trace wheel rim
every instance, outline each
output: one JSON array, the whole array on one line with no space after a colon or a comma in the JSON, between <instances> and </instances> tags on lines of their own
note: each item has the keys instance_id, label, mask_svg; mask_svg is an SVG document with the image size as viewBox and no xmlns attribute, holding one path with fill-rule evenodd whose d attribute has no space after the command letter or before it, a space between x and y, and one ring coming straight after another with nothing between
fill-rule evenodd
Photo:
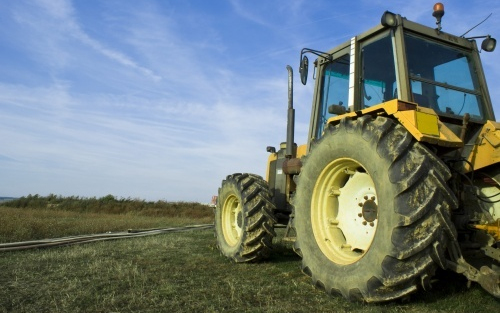
<instances>
[{"instance_id":1,"label":"wheel rim","mask_svg":"<svg viewBox=\"0 0 500 313\"><path fill-rule=\"evenodd\" d=\"M320 174L314 187L311 206L311 222L313 231L317 244L326 257L337 264L351 264L362 258L368 250L375 236L378 223L378 199L373 181L362 165L355 160L343 158L335 160L327 165Z\"/></svg>"},{"instance_id":2,"label":"wheel rim","mask_svg":"<svg viewBox=\"0 0 500 313\"><path fill-rule=\"evenodd\" d=\"M500 197L499 193L500 187L495 180L488 176L484 175L483 179L476 180L475 184L479 189L481 198L488 201L479 201L480 205L485 212L489 212L489 215L485 214L481 211L484 221L481 222L493 222L500 218L500 208L497 201L500 201Z\"/></svg>"},{"instance_id":3,"label":"wheel rim","mask_svg":"<svg viewBox=\"0 0 500 313\"><path fill-rule=\"evenodd\" d=\"M241 223L242 221L242 210L241 203L238 198L234 195L230 195L226 200L222 208L222 227L223 233L227 243L231 246L235 246L239 241L241 237L242 231Z\"/></svg>"}]
</instances>

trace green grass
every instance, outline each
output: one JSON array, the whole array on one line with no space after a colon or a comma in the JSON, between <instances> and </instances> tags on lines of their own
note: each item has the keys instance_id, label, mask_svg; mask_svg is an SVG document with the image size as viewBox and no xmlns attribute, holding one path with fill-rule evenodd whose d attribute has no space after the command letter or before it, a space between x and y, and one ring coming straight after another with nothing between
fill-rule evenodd
<instances>
[{"instance_id":1,"label":"green grass","mask_svg":"<svg viewBox=\"0 0 500 313\"><path fill-rule=\"evenodd\" d=\"M62 248L3 253L0 258L0 312L496 312L499 308L499 302L475 285L469 290L458 276L448 275L444 280L436 284L433 292L420 292L405 303L398 301L382 305L369 305L348 302L340 297L330 297L311 286L309 278L299 272L300 260L287 245L278 241L276 251L267 262L256 264L235 264L220 255L216 248L212 230L166 234L150 237L103 242Z\"/></svg>"},{"instance_id":2,"label":"green grass","mask_svg":"<svg viewBox=\"0 0 500 313\"><path fill-rule=\"evenodd\" d=\"M500 308L500 302L474 284L468 289L464 278L449 272L441 273L431 292L419 291L406 302L398 301L384 304L370 305L349 302L341 297L330 297L312 286L309 278L300 272L300 258L295 255L288 244L276 238L274 251L269 260L256 264L234 264L220 254L216 248L213 230L196 230L188 232L162 234L156 236L100 242L66 247L0 253L0 312L497 312ZM69 211L30 207L15 208L0 206L0 225L17 224L19 233L29 234L30 222L37 221L51 226L40 229L35 235L45 238L54 233L60 236L76 229L82 234L92 230L95 224L107 226L114 225L122 230L130 228L142 220L146 228L155 225L168 226L205 223L211 219L211 209L201 208L203 214L183 204L183 209L176 208L174 216L146 216L133 211L118 214L89 212L76 210ZM17 212L19 216L16 223L4 218L7 211L10 219ZM12 238L17 236L4 235L4 238Z\"/></svg>"}]
</instances>

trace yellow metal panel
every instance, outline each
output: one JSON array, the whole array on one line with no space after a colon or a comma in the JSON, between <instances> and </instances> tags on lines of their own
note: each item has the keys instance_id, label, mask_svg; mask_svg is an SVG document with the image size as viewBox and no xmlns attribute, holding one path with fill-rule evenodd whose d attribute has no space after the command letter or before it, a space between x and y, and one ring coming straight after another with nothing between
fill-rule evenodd
<instances>
[{"instance_id":1,"label":"yellow metal panel","mask_svg":"<svg viewBox=\"0 0 500 313\"><path fill-rule=\"evenodd\" d=\"M438 116L434 114L425 113L423 112L415 111L416 115L416 122L417 128L421 133L433 136L440 136L440 133L438 125Z\"/></svg>"},{"instance_id":2,"label":"yellow metal panel","mask_svg":"<svg viewBox=\"0 0 500 313\"><path fill-rule=\"evenodd\" d=\"M418 130L416 127L416 111L412 110L408 111L402 111L396 112L393 114L404 127L419 141L422 139L422 134Z\"/></svg>"},{"instance_id":3,"label":"yellow metal panel","mask_svg":"<svg viewBox=\"0 0 500 313\"><path fill-rule=\"evenodd\" d=\"M368 114L382 114L393 115L394 113L411 110L417 110L417 105L412 103L401 101L397 99L394 99L389 101L376 105L369 107L359 111L354 112L350 112L343 115L335 116L329 119L328 122L336 124L340 120L345 117L353 117L360 116Z\"/></svg>"},{"instance_id":4,"label":"yellow metal panel","mask_svg":"<svg viewBox=\"0 0 500 313\"><path fill-rule=\"evenodd\" d=\"M480 169L492 164L499 163L500 161L500 123L492 121L486 121L488 122L484 125L468 158L468 161L471 163L474 170ZM472 170L471 166L468 164L466 164L466 171Z\"/></svg>"},{"instance_id":5,"label":"yellow metal panel","mask_svg":"<svg viewBox=\"0 0 500 313\"><path fill-rule=\"evenodd\" d=\"M417 141L421 141L445 147L462 147L463 143L448 127L439 121L439 118L435 111L429 108L421 107L414 103L394 99L359 111L353 112L338 116L333 117L328 120L329 123L336 124L343 118L347 117L354 118L368 114L373 115L394 116L412 135Z\"/></svg>"},{"instance_id":6,"label":"yellow metal panel","mask_svg":"<svg viewBox=\"0 0 500 313\"><path fill-rule=\"evenodd\" d=\"M273 161L277 160L278 156L278 154L276 153L271 153L268 158L267 164L266 175L266 181L269 182L269 179L270 163Z\"/></svg>"},{"instance_id":7,"label":"yellow metal panel","mask_svg":"<svg viewBox=\"0 0 500 313\"><path fill-rule=\"evenodd\" d=\"M462 147L463 143L461 139L451 130L444 124L442 122L438 121L438 126L440 134L439 137L440 143L437 144L443 146L448 147ZM428 142L432 142L430 140L430 138Z\"/></svg>"},{"instance_id":8,"label":"yellow metal panel","mask_svg":"<svg viewBox=\"0 0 500 313\"><path fill-rule=\"evenodd\" d=\"M489 132L484 134L484 137L492 147L497 148L500 144L500 133L497 131L490 132L492 131Z\"/></svg>"},{"instance_id":9,"label":"yellow metal panel","mask_svg":"<svg viewBox=\"0 0 500 313\"><path fill-rule=\"evenodd\" d=\"M393 114L398 120L412 135L416 140L447 147L459 147L463 146L462 141L445 125L439 121L438 116L434 114L430 114L433 110L422 112L414 110L410 110L406 111L399 111Z\"/></svg>"},{"instance_id":10,"label":"yellow metal panel","mask_svg":"<svg viewBox=\"0 0 500 313\"><path fill-rule=\"evenodd\" d=\"M302 145L298 146L297 150L297 154L296 156L297 158L301 158L302 156L306 155L307 151L307 144Z\"/></svg>"}]
</instances>

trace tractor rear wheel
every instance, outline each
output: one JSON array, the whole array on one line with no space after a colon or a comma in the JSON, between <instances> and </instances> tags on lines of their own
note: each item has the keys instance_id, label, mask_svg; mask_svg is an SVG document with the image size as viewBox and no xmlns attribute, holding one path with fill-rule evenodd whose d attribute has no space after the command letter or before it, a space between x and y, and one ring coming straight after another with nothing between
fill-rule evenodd
<instances>
[{"instance_id":1,"label":"tractor rear wheel","mask_svg":"<svg viewBox=\"0 0 500 313\"><path fill-rule=\"evenodd\" d=\"M444 253L446 246L446 237L443 227L443 215L448 219L450 210L457 205L457 200L446 184L451 175L444 163L425 147L414 140L406 129L389 118L364 116L354 120L344 119L336 126L329 125L322 139L318 141L304 161L304 165L298 179L294 207L295 212L294 225L297 235L295 250L302 258L302 271L312 277L313 284L331 294L340 294L349 299L370 302L386 301L402 297L416 290L418 285L429 286L430 280L438 266L445 267Z\"/></svg>"},{"instance_id":2,"label":"tractor rear wheel","mask_svg":"<svg viewBox=\"0 0 500 313\"><path fill-rule=\"evenodd\" d=\"M260 260L268 256L272 246L272 239L276 236L273 225L277 222L274 216L274 205L271 201L271 195L267 183L259 176L251 174L234 174L229 176L223 181L218 195L217 204L215 210L215 230L217 241L217 245L222 254L232 259L236 262L248 262Z\"/></svg>"}]
</instances>

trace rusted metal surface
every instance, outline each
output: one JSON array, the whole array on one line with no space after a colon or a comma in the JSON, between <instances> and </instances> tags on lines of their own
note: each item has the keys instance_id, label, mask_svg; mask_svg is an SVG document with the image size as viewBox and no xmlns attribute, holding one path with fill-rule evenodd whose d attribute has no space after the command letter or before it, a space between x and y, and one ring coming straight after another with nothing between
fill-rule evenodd
<instances>
[{"instance_id":1,"label":"rusted metal surface","mask_svg":"<svg viewBox=\"0 0 500 313\"><path fill-rule=\"evenodd\" d=\"M284 161L282 169L285 174L290 175L299 174L302 166L302 163L300 159L298 158L290 158L292 159L287 159Z\"/></svg>"}]
</instances>

